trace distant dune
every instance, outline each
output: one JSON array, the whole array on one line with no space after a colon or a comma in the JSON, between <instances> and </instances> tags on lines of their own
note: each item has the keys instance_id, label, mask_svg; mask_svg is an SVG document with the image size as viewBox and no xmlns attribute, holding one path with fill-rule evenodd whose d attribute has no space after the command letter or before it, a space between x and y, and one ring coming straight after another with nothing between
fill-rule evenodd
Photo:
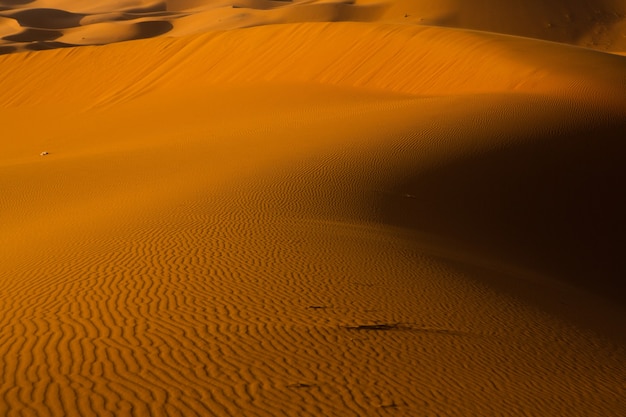
<instances>
[{"instance_id":1,"label":"distant dune","mask_svg":"<svg viewBox=\"0 0 626 417\"><path fill-rule=\"evenodd\" d=\"M626 351L623 181L626 177L626 41L624 0L497 3L493 1L278 1L0 0L0 121L2 125L0 181L0 416L520 416L626 416Z\"/></svg>"},{"instance_id":2,"label":"distant dune","mask_svg":"<svg viewBox=\"0 0 626 417\"><path fill-rule=\"evenodd\" d=\"M225 30L283 23L308 22L365 21L463 28L521 36L572 44L605 51L626 52L626 6L623 0L561 0L549 2L535 0L504 3L496 0L471 1L465 0L422 1L406 0L385 1L379 0L243 0L235 2L228 0L203 1L197 0L125 0L102 0L94 2L81 2L57 0L11 1L0 1L0 54L29 50L51 49L81 45L100 45L123 41L161 36L181 36L212 30Z\"/></svg>"}]
</instances>

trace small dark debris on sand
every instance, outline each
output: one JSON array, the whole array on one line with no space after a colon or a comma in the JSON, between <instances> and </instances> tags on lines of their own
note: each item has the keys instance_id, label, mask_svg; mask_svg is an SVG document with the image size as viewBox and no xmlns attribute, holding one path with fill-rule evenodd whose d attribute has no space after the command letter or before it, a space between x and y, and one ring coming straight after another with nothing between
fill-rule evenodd
<instances>
[{"instance_id":1,"label":"small dark debris on sand","mask_svg":"<svg viewBox=\"0 0 626 417\"><path fill-rule=\"evenodd\" d=\"M369 330L384 331L398 329L401 325L398 323L384 323L382 324L361 325L353 326L344 326L345 329L350 330Z\"/></svg>"},{"instance_id":2,"label":"small dark debris on sand","mask_svg":"<svg viewBox=\"0 0 626 417\"><path fill-rule=\"evenodd\" d=\"M293 384L287 385L287 388L298 389L311 388L316 386L314 384L300 383L297 383Z\"/></svg>"}]
</instances>

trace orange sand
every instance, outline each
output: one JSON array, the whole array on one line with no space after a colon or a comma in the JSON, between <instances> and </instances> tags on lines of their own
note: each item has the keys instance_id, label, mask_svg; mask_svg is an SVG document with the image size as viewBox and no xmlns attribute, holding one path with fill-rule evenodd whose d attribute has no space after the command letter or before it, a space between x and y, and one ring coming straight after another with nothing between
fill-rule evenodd
<instances>
[{"instance_id":1,"label":"orange sand","mask_svg":"<svg viewBox=\"0 0 626 417\"><path fill-rule=\"evenodd\" d=\"M0 416L462 416L626 416L626 340L623 255L626 112L625 2L521 2L505 7L494 1L299 1L101 0L87 3L65 0L0 1L0 120L2 124L0 187Z\"/></svg>"}]
</instances>

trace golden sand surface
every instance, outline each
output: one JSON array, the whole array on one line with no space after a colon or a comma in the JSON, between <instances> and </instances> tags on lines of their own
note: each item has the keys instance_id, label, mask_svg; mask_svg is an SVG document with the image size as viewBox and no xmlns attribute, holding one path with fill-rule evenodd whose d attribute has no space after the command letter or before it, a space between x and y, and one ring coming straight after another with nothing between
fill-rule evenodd
<instances>
[{"instance_id":1,"label":"golden sand surface","mask_svg":"<svg viewBox=\"0 0 626 417\"><path fill-rule=\"evenodd\" d=\"M0 0L0 353L0 416L626 416L625 238L626 62L625 1L500 2L492 1L304 1Z\"/></svg>"}]
</instances>

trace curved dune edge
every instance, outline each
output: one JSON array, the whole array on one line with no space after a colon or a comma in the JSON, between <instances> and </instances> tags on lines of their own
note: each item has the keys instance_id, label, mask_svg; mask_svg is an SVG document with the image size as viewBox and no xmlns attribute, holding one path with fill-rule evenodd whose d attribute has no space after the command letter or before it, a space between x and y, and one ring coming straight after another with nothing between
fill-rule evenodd
<instances>
[{"instance_id":1,"label":"curved dune edge","mask_svg":"<svg viewBox=\"0 0 626 417\"><path fill-rule=\"evenodd\" d=\"M542 1L523 1L509 2L505 5L496 0L488 0L479 2L464 0L428 1L398 0L359 0L348 2L340 0L318 0L288 1L254 0L200 2L196 1L110 1L90 2L86 4L60 0L39 0L30 2L4 2L0 7L0 18L13 20L14 24L0 32L0 54L32 50L53 49L75 45L95 45L160 36L181 36L210 31L299 22L373 21L407 25L421 25L461 28L513 35L564 43L611 52L626 52L626 4L621 0L604 0L592 3L585 0L552 1L548 4ZM44 37L23 36L22 31L31 29L48 30L62 30L63 41L56 42ZM127 26L147 22L169 30L140 31L135 35L127 31ZM107 36L102 35L102 23L106 28Z\"/></svg>"},{"instance_id":2,"label":"curved dune edge","mask_svg":"<svg viewBox=\"0 0 626 417\"><path fill-rule=\"evenodd\" d=\"M343 1L303 1L292 2L264 0L247 1L189 2L172 1L152 2L111 2L100 5L91 3L84 7L58 2L46 3L42 1L0 9L0 18L13 23L4 25L0 42L0 53L7 53L86 45L97 45L162 36L178 36L195 34L212 30L224 30L282 23L348 21L371 21L380 16L386 6L382 4L359 5ZM53 39L46 33L58 31L58 35Z\"/></svg>"},{"instance_id":3,"label":"curved dune edge","mask_svg":"<svg viewBox=\"0 0 626 417\"><path fill-rule=\"evenodd\" d=\"M613 192L625 174L622 164L608 164L623 154L624 59L549 43L455 30L341 23L287 25L170 39L0 56L4 138L0 172L1 198L0 265L0 415L295 415L364 416L391 412L401 415L571 415L624 415L624 310L521 256L517 244L498 245L504 220L470 222L464 215L479 216L482 203L518 198L530 206L543 203L548 190L534 194L544 172L553 176L547 186L566 185L571 174L588 190L610 176ZM462 238L483 238L482 251L466 252ZM540 168L507 164L517 151L527 151L521 161ZM557 208L568 208L567 194L558 194ZM609 209L607 221L624 211ZM605 193L601 209L615 194ZM512 180L521 193L505 188ZM575 144L563 155L558 149ZM555 243L539 241L540 249Z\"/></svg>"},{"instance_id":4,"label":"curved dune edge","mask_svg":"<svg viewBox=\"0 0 626 417\"><path fill-rule=\"evenodd\" d=\"M3 106L83 101L90 104L105 105L127 100L154 91L190 88L189 79L196 86L266 82L292 83L297 82L317 83L418 95L465 94L500 92L566 93L580 83L597 79L585 100L624 100L620 90L613 87L623 83L624 58L571 47L519 38L449 29L351 23L307 23L253 28L244 30L210 33L177 39L161 39L95 48L58 50L37 61L10 56L0 57L0 75L5 81ZM49 60L55 60L55 71L44 79L38 76ZM94 84L93 79L111 80ZM20 81L28 78L34 80L27 83Z\"/></svg>"},{"instance_id":5,"label":"curved dune edge","mask_svg":"<svg viewBox=\"0 0 626 417\"><path fill-rule=\"evenodd\" d=\"M501 2L496 0L485 0L479 1L463 0L423 1L400 0L390 2L390 6L381 18L392 22L433 25L437 26L462 28L521 36L580 46L605 51L626 51L626 39L624 30L626 26L626 3L622 0L604 0L592 2L584 0L557 0L550 3L539 0Z\"/></svg>"}]
</instances>

